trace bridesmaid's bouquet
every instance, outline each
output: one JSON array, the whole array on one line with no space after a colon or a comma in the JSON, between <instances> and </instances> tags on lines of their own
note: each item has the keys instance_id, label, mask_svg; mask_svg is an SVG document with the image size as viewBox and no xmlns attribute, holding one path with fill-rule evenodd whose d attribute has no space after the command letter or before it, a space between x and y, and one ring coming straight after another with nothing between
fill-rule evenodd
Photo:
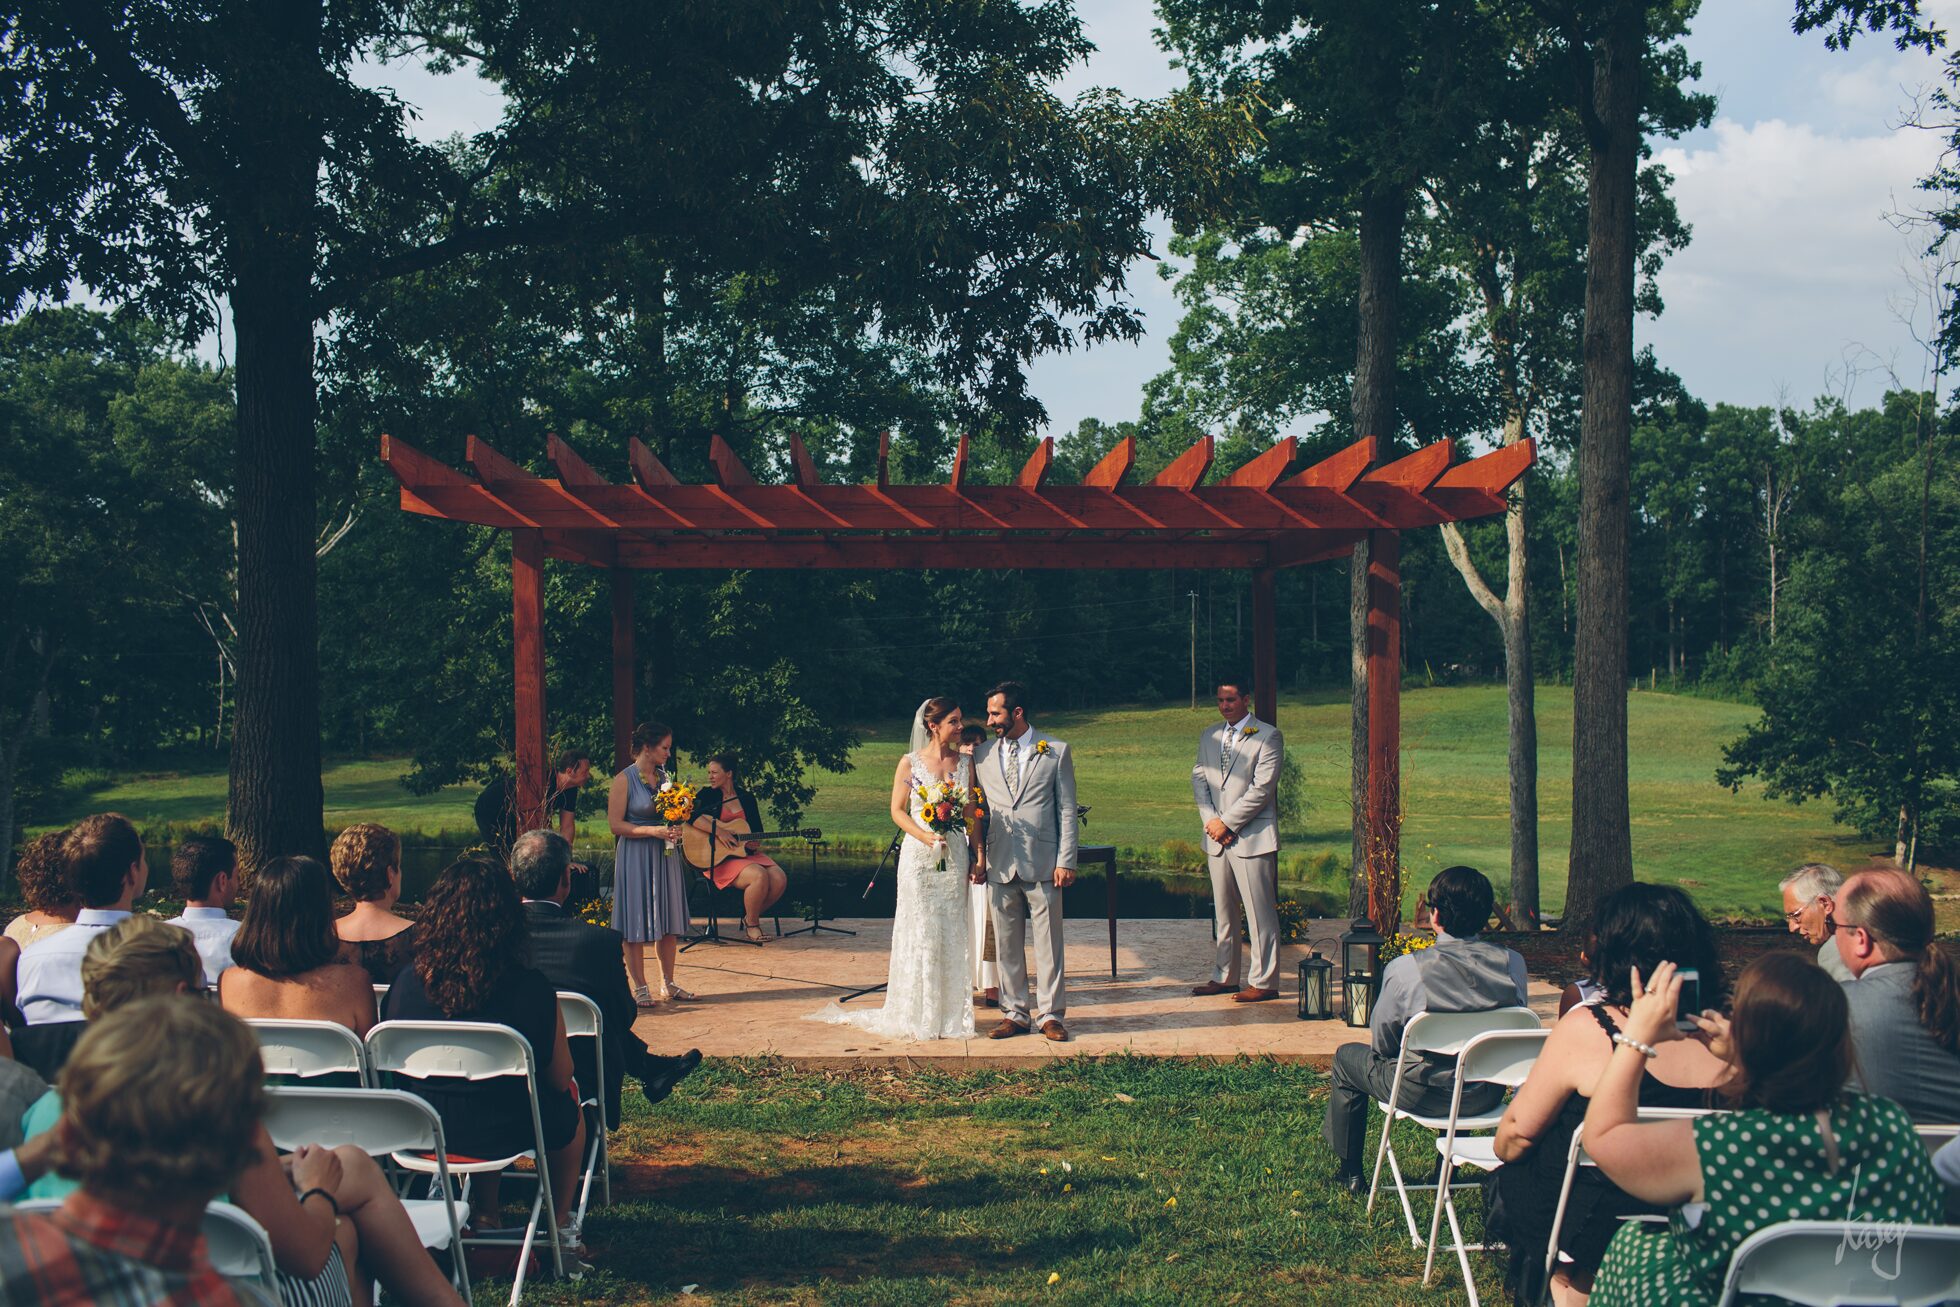
<instances>
[{"instance_id":1,"label":"bridesmaid's bouquet","mask_svg":"<svg viewBox=\"0 0 1960 1307\"><path fill-rule=\"evenodd\" d=\"M917 816L920 823L941 836L949 836L953 831L965 830L968 814L968 808L981 802L980 791L968 789L948 780L935 785L920 785L915 792L920 804ZM946 846L941 844L937 866L943 869L947 858Z\"/></svg>"},{"instance_id":2,"label":"bridesmaid's bouquet","mask_svg":"<svg viewBox=\"0 0 1960 1307\"><path fill-rule=\"evenodd\" d=\"M663 818L670 824L682 822L691 818L696 798L695 787L676 779L671 779L664 782L656 793L656 804Z\"/></svg>"}]
</instances>

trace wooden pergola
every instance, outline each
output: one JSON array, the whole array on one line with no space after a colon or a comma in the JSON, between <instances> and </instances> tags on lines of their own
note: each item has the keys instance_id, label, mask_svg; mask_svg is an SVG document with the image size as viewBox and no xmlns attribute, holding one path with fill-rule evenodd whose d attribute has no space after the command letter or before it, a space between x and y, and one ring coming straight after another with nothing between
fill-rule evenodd
<instances>
[{"instance_id":1,"label":"wooden pergola","mask_svg":"<svg viewBox=\"0 0 1960 1307\"><path fill-rule=\"evenodd\" d=\"M964 436L943 485L893 485L887 475L889 439L881 440L876 480L862 485L825 484L802 440L790 436L791 482L760 484L719 435L710 442L715 482L683 485L638 438L629 446L630 483L609 483L555 435L547 439L556 478L537 477L472 435L465 451L472 477L384 434L380 457L400 482L403 511L510 531L512 541L517 803L521 817L535 818L545 799L546 727L542 570L547 557L608 569L612 585L615 764L624 766L634 718L632 570L725 567L730 537L739 540L744 567L794 569L1244 569L1251 573L1256 714L1270 722L1276 717L1276 571L1345 556L1365 537L1369 543L1367 655L1370 863L1399 864L1400 531L1502 514L1507 490L1536 459L1529 439L1457 464L1447 440L1382 465L1373 436L1299 470L1297 441L1289 437L1216 483L1203 484L1214 457L1211 437L1202 440L1145 484L1126 484L1136 455L1133 439L1116 445L1076 486L1048 483L1054 442L1044 439L1009 486L969 481Z\"/></svg>"}]
</instances>

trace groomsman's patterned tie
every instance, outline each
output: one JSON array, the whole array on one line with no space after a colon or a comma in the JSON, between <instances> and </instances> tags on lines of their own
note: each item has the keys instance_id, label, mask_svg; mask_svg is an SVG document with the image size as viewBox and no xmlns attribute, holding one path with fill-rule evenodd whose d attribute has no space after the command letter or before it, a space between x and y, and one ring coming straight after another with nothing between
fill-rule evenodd
<instances>
[{"instance_id":1,"label":"groomsman's patterned tie","mask_svg":"<svg viewBox=\"0 0 1960 1307\"><path fill-rule=\"evenodd\" d=\"M1228 722L1223 737L1223 773L1228 776L1234 763L1236 735L1235 729Z\"/></svg>"},{"instance_id":2,"label":"groomsman's patterned tie","mask_svg":"<svg viewBox=\"0 0 1960 1307\"><path fill-rule=\"evenodd\" d=\"M1020 785L1020 773L1018 757L1018 742L1009 739L1006 746L1005 771L1010 791L1017 793Z\"/></svg>"}]
</instances>

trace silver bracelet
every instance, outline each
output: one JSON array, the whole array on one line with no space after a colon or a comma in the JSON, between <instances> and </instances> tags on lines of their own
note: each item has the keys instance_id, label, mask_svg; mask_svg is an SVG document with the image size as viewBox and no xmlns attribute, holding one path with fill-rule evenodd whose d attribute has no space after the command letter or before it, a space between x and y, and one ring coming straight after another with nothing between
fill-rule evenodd
<instances>
[{"instance_id":1,"label":"silver bracelet","mask_svg":"<svg viewBox=\"0 0 1960 1307\"><path fill-rule=\"evenodd\" d=\"M1650 1045L1631 1038L1622 1032L1614 1032L1613 1041L1616 1045L1625 1045L1638 1051L1649 1059L1657 1057L1657 1050Z\"/></svg>"}]
</instances>

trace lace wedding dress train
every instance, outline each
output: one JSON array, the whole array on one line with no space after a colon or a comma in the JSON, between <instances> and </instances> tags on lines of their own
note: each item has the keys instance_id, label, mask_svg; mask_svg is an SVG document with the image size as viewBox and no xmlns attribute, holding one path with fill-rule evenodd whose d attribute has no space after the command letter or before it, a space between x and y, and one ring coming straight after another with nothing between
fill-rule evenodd
<instances>
[{"instance_id":1,"label":"lace wedding dress train","mask_svg":"<svg viewBox=\"0 0 1960 1307\"><path fill-rule=\"evenodd\" d=\"M947 837L942 865L939 852L908 834L903 840L897 867L897 896L884 1007L854 1011L835 1003L815 1015L821 1020L851 1024L876 1034L918 1040L973 1037L975 1029L970 980L971 975L967 842L958 832ZM971 760L963 757L953 779L963 787L971 785ZM909 755L915 786L933 783L913 754Z\"/></svg>"}]
</instances>

